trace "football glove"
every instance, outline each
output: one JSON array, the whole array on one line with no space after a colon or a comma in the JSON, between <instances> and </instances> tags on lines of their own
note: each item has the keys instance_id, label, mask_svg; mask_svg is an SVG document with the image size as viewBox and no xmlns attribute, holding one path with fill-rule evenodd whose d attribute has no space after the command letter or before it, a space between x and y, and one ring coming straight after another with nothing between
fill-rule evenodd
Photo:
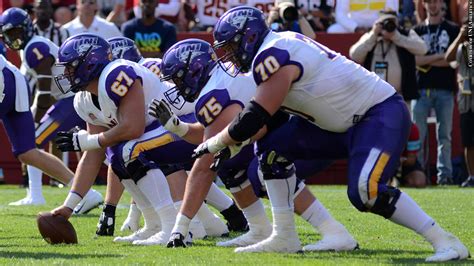
<instances>
[{"instance_id":1,"label":"football glove","mask_svg":"<svg viewBox=\"0 0 474 266\"><path fill-rule=\"evenodd\" d=\"M84 151L97 149L101 148L98 138L100 134L90 134L85 130L81 130L77 127L76 127L66 132L62 131L58 132L57 135L56 142L58 149L64 152L71 151Z\"/></svg>"},{"instance_id":2,"label":"football glove","mask_svg":"<svg viewBox=\"0 0 474 266\"><path fill-rule=\"evenodd\" d=\"M154 99L150 105L148 111L149 115L153 116L153 117L157 118L160 123L164 128L182 138L188 132L189 128L188 124L182 121L174 114L169 105L166 101L162 99L163 100Z\"/></svg>"}]
</instances>

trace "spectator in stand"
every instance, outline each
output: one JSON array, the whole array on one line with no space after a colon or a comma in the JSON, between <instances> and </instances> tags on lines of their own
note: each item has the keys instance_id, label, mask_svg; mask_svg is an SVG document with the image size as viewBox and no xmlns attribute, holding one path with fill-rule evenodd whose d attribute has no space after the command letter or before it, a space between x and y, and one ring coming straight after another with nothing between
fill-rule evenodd
<instances>
[{"instance_id":1,"label":"spectator in stand","mask_svg":"<svg viewBox=\"0 0 474 266\"><path fill-rule=\"evenodd\" d=\"M199 0L186 0L186 3L196 12L190 20L190 31L201 31L212 32L214 26L221 15L231 8L243 4L238 0L219 1Z\"/></svg>"},{"instance_id":2,"label":"spectator in stand","mask_svg":"<svg viewBox=\"0 0 474 266\"><path fill-rule=\"evenodd\" d=\"M161 58L168 48L172 46L176 41L176 29L170 22L155 17L155 10L158 5L158 0L140 0L140 5L142 12L142 18L135 18L123 24L122 28L122 32L124 36L131 39L135 42L141 53L144 57L153 58Z\"/></svg>"},{"instance_id":3,"label":"spectator in stand","mask_svg":"<svg viewBox=\"0 0 474 266\"><path fill-rule=\"evenodd\" d=\"M449 46L454 40L459 32L459 27L453 23L443 18L442 8L443 0L424 0L424 7L427 11L427 19L414 28L418 35L422 37L428 47L428 54L421 56L416 56L416 61L418 72L418 78L420 90L420 98L412 102L412 110L413 120L419 128L421 140L425 140L427 129L427 119L430 113L431 108L435 108L437 123L436 127L437 129L438 153L437 162L437 180L438 184L452 184L451 141L451 134L453 117L455 81L455 71L449 65L445 58L445 54ZM421 162L424 157L424 152L422 147L418 157Z\"/></svg>"},{"instance_id":4,"label":"spectator in stand","mask_svg":"<svg viewBox=\"0 0 474 266\"><path fill-rule=\"evenodd\" d=\"M122 25L127 19L126 20L125 7L125 0L97 0L97 4L99 8L99 15L104 18L108 21L113 23L118 26Z\"/></svg>"},{"instance_id":5,"label":"spectator in stand","mask_svg":"<svg viewBox=\"0 0 474 266\"><path fill-rule=\"evenodd\" d=\"M417 23L416 17L415 14L415 5L414 0L401 0L400 12L399 17L400 24L404 26L406 28L410 28Z\"/></svg>"},{"instance_id":6,"label":"spectator in stand","mask_svg":"<svg viewBox=\"0 0 474 266\"><path fill-rule=\"evenodd\" d=\"M182 4L179 0L159 0L158 3L159 3L155 10L155 16L168 21L174 24L178 23L179 15L181 10ZM142 18L142 11L139 4L139 0L133 0L134 4L133 11L136 18Z\"/></svg>"},{"instance_id":7,"label":"spectator in stand","mask_svg":"<svg viewBox=\"0 0 474 266\"><path fill-rule=\"evenodd\" d=\"M328 33L352 33L350 32L363 33L368 32L371 28L373 24L377 19L381 10L391 10L395 11L399 10L399 0L369 0L365 1L351 0L337 0L335 13L336 23L332 25L328 28Z\"/></svg>"},{"instance_id":8,"label":"spectator in stand","mask_svg":"<svg viewBox=\"0 0 474 266\"><path fill-rule=\"evenodd\" d=\"M69 32L52 20L53 13L53 9L52 5L51 0L36 0L34 4L34 8L35 20L33 21L35 34L46 38L50 40L54 43L59 47L69 36Z\"/></svg>"},{"instance_id":9,"label":"spectator in stand","mask_svg":"<svg viewBox=\"0 0 474 266\"><path fill-rule=\"evenodd\" d=\"M267 20L267 24L270 25L270 28L275 31L292 31L296 32L301 33L312 39L316 39L316 35L313 29L305 17L300 12L296 6L293 0L276 0L274 8L270 11L269 16Z\"/></svg>"},{"instance_id":10,"label":"spectator in stand","mask_svg":"<svg viewBox=\"0 0 474 266\"><path fill-rule=\"evenodd\" d=\"M416 79L416 68L415 55L424 55L427 51L427 46L414 30L408 30L399 25L396 13L392 11L381 11L380 16L374 23L371 31L364 34L350 49L350 57L356 62L362 65L367 69L373 71L383 79L392 85L404 98L408 102L419 97L417 80Z\"/></svg>"},{"instance_id":11,"label":"spectator in stand","mask_svg":"<svg viewBox=\"0 0 474 266\"><path fill-rule=\"evenodd\" d=\"M114 37L121 36L121 33L115 25L96 15L98 8L96 0L77 0L77 10L78 14L76 18L71 21L63 26L69 32L70 36L73 36L82 33L87 32L96 34L106 39Z\"/></svg>"},{"instance_id":12,"label":"spectator in stand","mask_svg":"<svg viewBox=\"0 0 474 266\"><path fill-rule=\"evenodd\" d=\"M73 17L73 13L69 7L59 6L54 12L54 19L57 24L61 26L65 25L66 24L71 21L72 21Z\"/></svg>"},{"instance_id":13,"label":"spectator in stand","mask_svg":"<svg viewBox=\"0 0 474 266\"><path fill-rule=\"evenodd\" d=\"M427 183L427 178L425 174L421 165L417 159L417 154L421 147L421 141L419 137L419 130L414 122L411 127L408 141L404 151L401 156L401 164L398 172L396 176L397 181L400 185L410 187L421 188L426 187Z\"/></svg>"},{"instance_id":14,"label":"spectator in stand","mask_svg":"<svg viewBox=\"0 0 474 266\"><path fill-rule=\"evenodd\" d=\"M257 8L263 12L266 18L268 18L270 12L274 6L274 0L247 0L246 5L251 6Z\"/></svg>"},{"instance_id":15,"label":"spectator in stand","mask_svg":"<svg viewBox=\"0 0 474 266\"><path fill-rule=\"evenodd\" d=\"M467 4L468 0L443 0L442 9L444 13L444 18L452 21L459 25L463 24L459 21L465 16L463 15L460 18L458 14L463 14L463 13L459 11L464 6L466 7L465 12L467 12ZM416 16L418 23L424 21L427 17L427 12L424 6L424 0L412 0L415 2Z\"/></svg>"},{"instance_id":16,"label":"spectator in stand","mask_svg":"<svg viewBox=\"0 0 474 266\"><path fill-rule=\"evenodd\" d=\"M459 90L458 95L458 107L461 115L460 119L461 123L461 133L463 145L464 145L465 159L469 176L461 185L463 187L474 187L474 97L473 93L474 87L474 72L473 65L469 66L469 52L468 31L467 18L465 23L456 39L450 46L446 55L446 61L456 61L457 66L459 66L458 77Z\"/></svg>"},{"instance_id":17,"label":"spectator in stand","mask_svg":"<svg viewBox=\"0 0 474 266\"><path fill-rule=\"evenodd\" d=\"M308 21L315 31L327 31L328 27L334 23L335 21L333 14L335 4L335 0L300 0L296 2L298 8L303 16L305 16Z\"/></svg>"}]
</instances>

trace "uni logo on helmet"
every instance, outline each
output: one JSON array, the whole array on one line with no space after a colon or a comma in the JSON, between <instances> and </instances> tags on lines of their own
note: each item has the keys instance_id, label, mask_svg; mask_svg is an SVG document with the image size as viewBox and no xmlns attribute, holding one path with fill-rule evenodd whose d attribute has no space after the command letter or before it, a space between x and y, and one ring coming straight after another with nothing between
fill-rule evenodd
<instances>
[{"instance_id":1,"label":"uni logo on helmet","mask_svg":"<svg viewBox=\"0 0 474 266\"><path fill-rule=\"evenodd\" d=\"M111 43L111 46L113 57L118 58L120 58L124 53L133 48L134 47L129 46L127 40L118 40Z\"/></svg>"},{"instance_id":2,"label":"uni logo on helmet","mask_svg":"<svg viewBox=\"0 0 474 266\"><path fill-rule=\"evenodd\" d=\"M179 47L176 52L176 56L179 61L185 63L187 63L191 61L196 57L201 55L205 53L204 52L199 50L201 50L201 44L199 43L191 43L191 44Z\"/></svg>"},{"instance_id":3,"label":"uni logo on helmet","mask_svg":"<svg viewBox=\"0 0 474 266\"><path fill-rule=\"evenodd\" d=\"M87 37L89 38L84 38L74 43L74 48L77 52L78 54L82 54L88 51L96 48L100 46L97 45L99 40L97 37ZM92 45L92 49L91 47Z\"/></svg>"},{"instance_id":4,"label":"uni logo on helmet","mask_svg":"<svg viewBox=\"0 0 474 266\"><path fill-rule=\"evenodd\" d=\"M243 9L229 14L228 23L234 26L239 29L242 29L247 21L251 21L257 19L254 15L254 10L252 9Z\"/></svg>"}]
</instances>

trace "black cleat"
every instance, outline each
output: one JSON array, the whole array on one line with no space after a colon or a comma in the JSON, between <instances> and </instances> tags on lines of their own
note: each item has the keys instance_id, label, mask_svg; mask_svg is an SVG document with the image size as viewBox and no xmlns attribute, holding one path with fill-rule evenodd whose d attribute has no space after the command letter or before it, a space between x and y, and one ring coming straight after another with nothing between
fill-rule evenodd
<instances>
[{"instance_id":1,"label":"black cleat","mask_svg":"<svg viewBox=\"0 0 474 266\"><path fill-rule=\"evenodd\" d=\"M240 232L245 232L249 230L247 221L241 210L237 207L235 203L232 205L227 209L222 211L221 213L226 220L229 231Z\"/></svg>"}]
</instances>

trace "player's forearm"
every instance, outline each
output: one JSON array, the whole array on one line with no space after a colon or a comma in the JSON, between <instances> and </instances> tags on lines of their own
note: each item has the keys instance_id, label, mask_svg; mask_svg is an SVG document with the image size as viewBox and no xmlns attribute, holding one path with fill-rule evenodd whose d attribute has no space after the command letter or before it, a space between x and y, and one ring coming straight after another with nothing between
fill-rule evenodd
<instances>
[{"instance_id":1,"label":"player's forearm","mask_svg":"<svg viewBox=\"0 0 474 266\"><path fill-rule=\"evenodd\" d=\"M191 219L193 218L201 206L205 199L208 193L214 177L215 177L215 173L209 169L210 165L213 160L213 155L208 154L200 158L196 161L188 177L183 201L183 204L181 208L180 213Z\"/></svg>"},{"instance_id":2,"label":"player's forearm","mask_svg":"<svg viewBox=\"0 0 474 266\"><path fill-rule=\"evenodd\" d=\"M79 162L71 188L71 191L74 191L84 197L85 195L92 186L100 169L100 168L105 157L105 149L100 149L98 150L86 151Z\"/></svg>"},{"instance_id":3,"label":"player's forearm","mask_svg":"<svg viewBox=\"0 0 474 266\"><path fill-rule=\"evenodd\" d=\"M188 142L192 144L198 145L198 144L202 143L204 131L204 128L198 123L189 124L191 123L188 124L188 129L187 133L181 138Z\"/></svg>"},{"instance_id":4,"label":"player's forearm","mask_svg":"<svg viewBox=\"0 0 474 266\"><path fill-rule=\"evenodd\" d=\"M118 125L112 128L105 132L99 134L99 140L100 146L104 148L112 146L120 142L125 141L136 139L143 135L144 131L144 125L135 125L132 123L119 123Z\"/></svg>"},{"instance_id":5,"label":"player's forearm","mask_svg":"<svg viewBox=\"0 0 474 266\"><path fill-rule=\"evenodd\" d=\"M53 99L51 96L51 90L50 92L51 84L51 80L49 79L43 78L38 80L38 90L36 94L35 95L34 104L35 106L34 119L36 123L39 123L42 118L46 113L53 103Z\"/></svg>"}]
</instances>

